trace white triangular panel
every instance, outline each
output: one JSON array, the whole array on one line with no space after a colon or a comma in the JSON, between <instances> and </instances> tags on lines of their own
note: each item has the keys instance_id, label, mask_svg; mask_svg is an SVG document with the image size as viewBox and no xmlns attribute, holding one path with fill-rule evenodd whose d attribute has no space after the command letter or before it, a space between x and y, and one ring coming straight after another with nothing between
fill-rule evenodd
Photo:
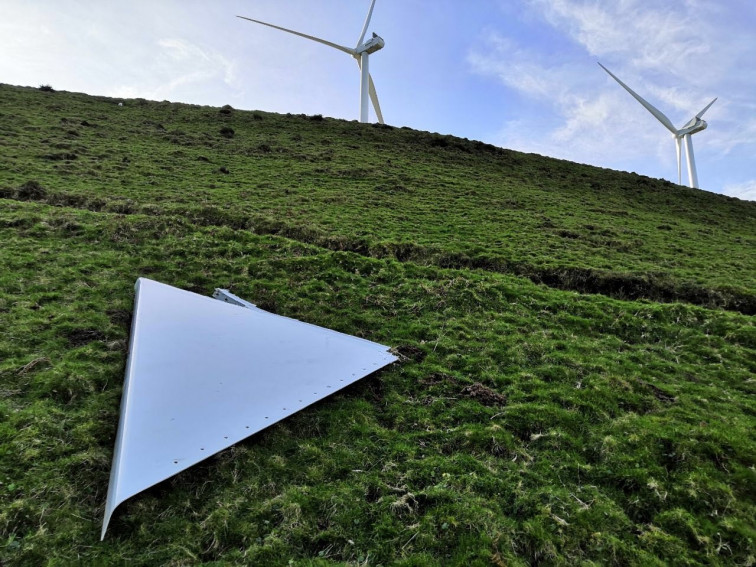
<instances>
[{"instance_id":1,"label":"white triangular panel","mask_svg":"<svg viewBox=\"0 0 756 567\"><path fill-rule=\"evenodd\" d=\"M103 538L114 509L125 500L298 411L396 360L386 346L270 313L254 307L240 307L140 277L136 283L136 296L121 410L102 530Z\"/></svg>"}]
</instances>

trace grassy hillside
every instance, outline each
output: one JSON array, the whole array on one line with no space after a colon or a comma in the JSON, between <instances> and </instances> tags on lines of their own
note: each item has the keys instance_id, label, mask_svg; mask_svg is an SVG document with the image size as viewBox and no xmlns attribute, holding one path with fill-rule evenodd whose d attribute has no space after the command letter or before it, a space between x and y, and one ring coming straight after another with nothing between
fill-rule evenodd
<instances>
[{"instance_id":1,"label":"grassy hillside","mask_svg":"<svg viewBox=\"0 0 756 567\"><path fill-rule=\"evenodd\" d=\"M756 205L639 176L514 152L447 136L336 120L143 101L113 99L0 85L0 525L0 563L27 565L128 561L138 564L557 564L753 564L756 559L756 380ZM402 361L128 501L117 511L105 542L98 541L119 408L135 280L139 275L205 294L223 286L266 309L394 346Z\"/></svg>"},{"instance_id":2,"label":"grassy hillside","mask_svg":"<svg viewBox=\"0 0 756 567\"><path fill-rule=\"evenodd\" d=\"M25 196L56 204L114 212L180 215L196 223L249 229L255 232L279 234L332 249L448 267L470 267L520 275L558 287L621 297L677 300L756 313L755 204L674 185L667 182L500 149L477 142L409 130L313 117L280 115L136 100L119 107L114 99L1 86L3 105L1 121L3 160L0 182L7 196L31 179L41 183L47 194Z\"/></svg>"}]
</instances>

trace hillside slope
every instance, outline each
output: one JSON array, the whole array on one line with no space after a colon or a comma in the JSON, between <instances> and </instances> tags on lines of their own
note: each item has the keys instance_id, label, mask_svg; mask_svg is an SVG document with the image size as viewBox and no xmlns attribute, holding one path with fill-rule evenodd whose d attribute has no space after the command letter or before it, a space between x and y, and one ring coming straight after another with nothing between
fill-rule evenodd
<instances>
[{"instance_id":1,"label":"hillside slope","mask_svg":"<svg viewBox=\"0 0 756 567\"><path fill-rule=\"evenodd\" d=\"M751 564L756 556L756 326L752 317L756 287L754 205L633 175L503 150L453 137L332 120L133 100L125 101L1 85L0 90L0 495L0 563L15 565L91 563L312 565ZM223 286L265 309L394 346L401 361L128 501L117 510L105 542L98 541L119 410L135 279L141 275L206 295Z\"/></svg>"},{"instance_id":2,"label":"hillside slope","mask_svg":"<svg viewBox=\"0 0 756 567\"><path fill-rule=\"evenodd\" d=\"M292 116L133 100L120 107L114 99L2 86L2 168L0 182L7 197L29 180L38 180L47 191L45 201L99 210L183 215L198 222L284 235L328 247L453 267L470 267L524 275L553 286L620 297L686 301L756 313L756 204L670 184L664 181L505 150L449 136L316 117Z\"/></svg>"}]
</instances>

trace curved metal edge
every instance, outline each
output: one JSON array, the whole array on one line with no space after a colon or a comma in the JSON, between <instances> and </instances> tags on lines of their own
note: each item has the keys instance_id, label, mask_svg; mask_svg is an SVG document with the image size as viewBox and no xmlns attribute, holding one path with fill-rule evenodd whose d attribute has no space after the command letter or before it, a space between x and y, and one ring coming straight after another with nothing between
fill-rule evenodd
<instances>
[{"instance_id":1,"label":"curved metal edge","mask_svg":"<svg viewBox=\"0 0 756 567\"><path fill-rule=\"evenodd\" d=\"M117 506L131 496L118 497L118 484L120 468L120 455L122 440L126 429L129 414L128 409L130 398L129 394L132 370L131 366L138 340L140 314L139 309L140 284L143 278L138 278L135 284L135 296L129 348L124 382L121 400L120 415L112 463L102 529L101 534L101 541L103 540L112 515Z\"/></svg>"}]
</instances>

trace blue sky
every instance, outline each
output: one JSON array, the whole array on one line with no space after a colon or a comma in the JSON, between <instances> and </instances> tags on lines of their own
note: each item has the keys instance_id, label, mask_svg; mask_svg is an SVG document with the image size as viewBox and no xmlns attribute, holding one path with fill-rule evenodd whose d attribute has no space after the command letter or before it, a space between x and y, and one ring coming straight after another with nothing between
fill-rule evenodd
<instances>
[{"instance_id":1,"label":"blue sky","mask_svg":"<svg viewBox=\"0 0 756 567\"><path fill-rule=\"evenodd\" d=\"M597 66L599 60L680 127L717 95L718 100L705 115L710 128L693 136L700 186L707 190L756 201L756 4L750 0L604 0L377 0L370 28L384 38L387 47L371 57L370 64L386 123L471 138L513 149L678 181L673 139L666 129ZM3 17L0 23L0 83L36 86L50 83L55 89L126 98L138 97L278 112L317 114L348 119L358 118L359 71L353 59L337 50L233 17L237 14L263 20L349 46L356 44L370 0L127 0L3 0Z\"/></svg>"}]
</instances>

